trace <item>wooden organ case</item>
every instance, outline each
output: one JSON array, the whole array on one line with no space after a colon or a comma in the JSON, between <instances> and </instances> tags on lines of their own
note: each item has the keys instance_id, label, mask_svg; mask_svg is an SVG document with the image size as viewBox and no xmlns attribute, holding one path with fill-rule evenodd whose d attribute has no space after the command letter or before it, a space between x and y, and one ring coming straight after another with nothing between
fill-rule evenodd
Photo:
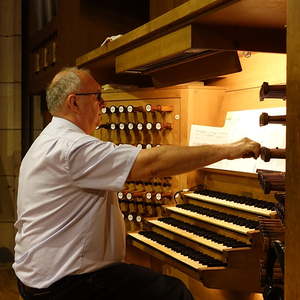
<instances>
[{"instance_id":1,"label":"wooden organ case","mask_svg":"<svg viewBox=\"0 0 300 300\"><path fill-rule=\"evenodd\" d=\"M259 229L259 219L278 220L275 205L276 201L272 194L266 194L261 188L256 174L210 169L205 169L178 176L131 182L127 182L123 190L118 194L120 206L123 213L128 233L127 258L129 262L138 263L183 279L192 291L195 298L205 295L214 299L262 299L260 294L263 289L263 279L265 252L262 235ZM187 145L192 124L208 126L223 126L226 112L236 110L279 107L284 107L286 102L273 100L260 101L259 96L260 85L265 80L280 83L285 81L285 75L279 72L285 68L285 55L255 53L249 58L240 53L244 71L213 82L209 86L198 82L157 89L150 88L127 90L109 89L102 94L106 104L101 115L101 124L94 134L98 138L120 144L129 144L146 149L170 144ZM253 66L259 66L264 60L270 63L270 69L257 73Z\"/></svg>"}]
</instances>

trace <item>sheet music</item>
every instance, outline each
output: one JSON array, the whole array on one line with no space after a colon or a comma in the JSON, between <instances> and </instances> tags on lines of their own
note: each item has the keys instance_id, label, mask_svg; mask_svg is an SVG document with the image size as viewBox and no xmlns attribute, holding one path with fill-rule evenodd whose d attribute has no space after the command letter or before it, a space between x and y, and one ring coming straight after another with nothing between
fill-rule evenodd
<instances>
[{"instance_id":1,"label":"sheet music","mask_svg":"<svg viewBox=\"0 0 300 300\"><path fill-rule=\"evenodd\" d=\"M207 144L221 144L233 142L245 137L250 138L258 142L263 146L269 148L285 148L286 136L286 127L279 124L270 124L266 126L259 126L259 117L262 112L266 112L270 115L286 115L286 107L281 107L279 108L274 108L254 110L235 111L227 113L226 119L224 127L218 127L195 125L191 126L189 146L193 146ZM264 162L259 158L256 160L252 158L247 159L225 160L209 165L208 167L213 168L227 170L255 173L257 168L280 171L285 171L285 159L271 159L270 162Z\"/></svg>"}]
</instances>

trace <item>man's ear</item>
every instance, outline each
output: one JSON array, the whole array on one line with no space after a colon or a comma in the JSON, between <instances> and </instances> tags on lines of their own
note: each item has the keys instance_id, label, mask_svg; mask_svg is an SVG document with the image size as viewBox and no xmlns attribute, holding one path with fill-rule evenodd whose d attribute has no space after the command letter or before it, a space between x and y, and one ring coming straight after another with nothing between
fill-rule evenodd
<instances>
[{"instance_id":1,"label":"man's ear","mask_svg":"<svg viewBox=\"0 0 300 300\"><path fill-rule=\"evenodd\" d=\"M70 108L68 109L74 112L78 112L79 108L78 103L76 97L77 96L73 94L69 94L66 100L67 107Z\"/></svg>"}]
</instances>

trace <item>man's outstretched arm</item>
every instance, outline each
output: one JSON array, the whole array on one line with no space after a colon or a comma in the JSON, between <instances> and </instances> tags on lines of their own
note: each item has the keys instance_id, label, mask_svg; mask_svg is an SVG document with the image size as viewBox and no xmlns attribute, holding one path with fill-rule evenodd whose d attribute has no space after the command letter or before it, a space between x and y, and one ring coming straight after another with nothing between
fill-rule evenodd
<instances>
[{"instance_id":1,"label":"man's outstretched arm","mask_svg":"<svg viewBox=\"0 0 300 300\"><path fill-rule=\"evenodd\" d=\"M260 153L260 144L247 138L241 140L230 144L214 145L188 146L176 146L170 145L153 148L149 150L141 150L137 157L135 162L128 177L128 180L134 180L144 178L149 178L159 176L168 176L180 174L204 167L208 165L224 159L233 159L251 157L257 158Z\"/></svg>"}]
</instances>

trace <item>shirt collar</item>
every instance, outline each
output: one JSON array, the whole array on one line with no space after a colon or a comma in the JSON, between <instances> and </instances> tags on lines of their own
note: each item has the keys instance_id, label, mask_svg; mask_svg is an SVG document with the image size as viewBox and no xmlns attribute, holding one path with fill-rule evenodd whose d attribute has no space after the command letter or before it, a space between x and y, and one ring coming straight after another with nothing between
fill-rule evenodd
<instances>
[{"instance_id":1,"label":"shirt collar","mask_svg":"<svg viewBox=\"0 0 300 300\"><path fill-rule=\"evenodd\" d=\"M83 130L72 122L64 118L59 117L55 116L53 116L51 121L52 125L64 126L62 127L67 128L75 130L78 132L86 133Z\"/></svg>"}]
</instances>

